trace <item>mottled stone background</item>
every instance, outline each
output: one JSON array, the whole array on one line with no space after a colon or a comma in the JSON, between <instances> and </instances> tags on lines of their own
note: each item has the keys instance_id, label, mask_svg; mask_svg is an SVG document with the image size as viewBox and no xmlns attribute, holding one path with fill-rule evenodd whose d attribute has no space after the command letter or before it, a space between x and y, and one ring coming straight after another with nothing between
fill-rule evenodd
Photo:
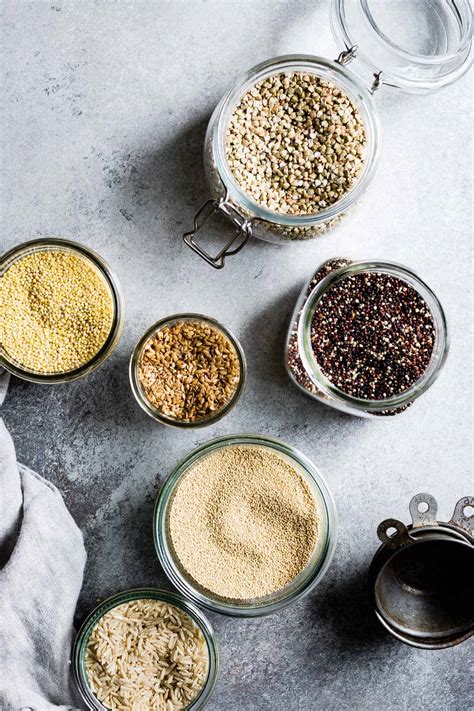
<instances>
[{"instance_id":1,"label":"mottled stone background","mask_svg":"<svg viewBox=\"0 0 474 711\"><path fill-rule=\"evenodd\" d=\"M393 640L375 624L366 603L365 573L377 545L376 526L384 517L408 518L407 503L417 491L430 491L440 501L440 517L447 521L458 498L472 491L472 270L471 266L472 74L432 97L397 96L384 89L375 96L383 124L383 153L375 183L351 221L323 239L286 248L254 241L221 272L214 271L183 246L181 236L207 195L201 160L204 130L211 111L238 73L271 56L294 51L335 57L339 53L329 30L329 2L213 1L2 0L3 40L1 245L6 248L42 235L68 236L93 247L109 261L124 287L127 320L120 345L107 363L83 382L46 388L13 380L3 413L16 445L19 459L58 485L85 536L88 559L79 617L104 595L139 584L168 585L154 554L151 526L153 503L161 481L178 460L198 444L218 435L248 431L280 437L304 451L320 468L334 493L340 517L340 538L333 565L321 585L297 606L265 619L242 622L210 614L221 645L222 667L211 711L279 711L397 709L462 710L472 704L469 675L472 645L436 652L414 650ZM297 293L319 262L334 256L388 258L412 267L435 288L449 315L453 342L446 369L431 391L403 416L374 422L350 418L319 406L292 387L281 365L284 336ZM248 355L249 383L240 405L225 420L206 430L181 432L156 425L135 404L127 381L127 364L133 344L153 321L176 311L197 310L221 319L239 335Z\"/></svg>"}]
</instances>

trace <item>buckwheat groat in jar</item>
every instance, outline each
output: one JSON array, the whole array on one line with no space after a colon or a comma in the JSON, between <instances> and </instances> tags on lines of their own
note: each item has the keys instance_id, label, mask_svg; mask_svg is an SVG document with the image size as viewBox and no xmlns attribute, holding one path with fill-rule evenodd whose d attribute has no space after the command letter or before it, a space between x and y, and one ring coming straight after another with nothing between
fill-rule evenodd
<instances>
[{"instance_id":1,"label":"buckwheat groat in jar","mask_svg":"<svg viewBox=\"0 0 474 711\"><path fill-rule=\"evenodd\" d=\"M238 252L252 235L267 241L287 244L293 241L311 239L337 224L366 190L377 164L379 155L379 127L370 91L342 64L306 55L291 55L270 60L259 65L246 74L220 103L210 121L205 141L204 163L213 198L198 212L193 230L185 235L185 241L209 263L218 268L222 267L226 256ZM194 234L214 212L222 212L237 230L218 256L213 257L198 245Z\"/></svg>"},{"instance_id":2,"label":"buckwheat groat in jar","mask_svg":"<svg viewBox=\"0 0 474 711\"><path fill-rule=\"evenodd\" d=\"M420 94L436 91L459 78L469 67L472 51L472 13L468 0L452 3L440 1L425 3L372 3L355 0L332 0L331 26L341 52L336 60L310 55L291 55L269 59L239 78L217 106L210 120L204 145L204 161L211 197L196 214L193 228L184 234L185 242L211 266L223 268L226 257L238 253L252 236L268 241L285 244L314 238L339 224L365 193L375 172L380 151L379 117L371 95L381 87ZM234 226L216 254L210 254L197 234L209 219L220 214ZM429 37L418 31L419 26L429 28Z\"/></svg>"},{"instance_id":3,"label":"buckwheat groat in jar","mask_svg":"<svg viewBox=\"0 0 474 711\"><path fill-rule=\"evenodd\" d=\"M298 300L289 329L285 359L287 370L292 381L308 395L342 411L365 417L397 414L403 411L428 389L437 377L446 359L448 348L448 336L445 316L441 305L431 289L412 272L397 264L378 262L352 262L346 259L333 259L323 264L315 273Z\"/></svg>"},{"instance_id":4,"label":"buckwheat groat in jar","mask_svg":"<svg viewBox=\"0 0 474 711\"><path fill-rule=\"evenodd\" d=\"M281 214L300 216L315 214L337 202L353 187L362 171L365 155L365 130L360 113L347 94L331 82L323 80L313 74L302 72L291 72L273 75L259 82L243 96L232 114L226 135L226 157L233 176L241 188L260 205Z\"/></svg>"}]
</instances>

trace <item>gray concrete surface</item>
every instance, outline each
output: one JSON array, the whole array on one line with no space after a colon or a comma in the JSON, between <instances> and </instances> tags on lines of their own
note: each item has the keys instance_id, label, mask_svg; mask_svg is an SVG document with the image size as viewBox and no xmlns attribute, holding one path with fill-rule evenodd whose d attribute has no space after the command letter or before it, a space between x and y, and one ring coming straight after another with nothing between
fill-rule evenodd
<instances>
[{"instance_id":1,"label":"gray concrete surface","mask_svg":"<svg viewBox=\"0 0 474 711\"><path fill-rule=\"evenodd\" d=\"M198 444L221 434L252 431L280 437L298 447L320 467L334 493L340 516L340 538L333 565L319 588L295 607L263 620L239 621L210 614L221 645L222 667L211 711L285 711L422 709L459 711L472 705L469 670L473 649L469 643L450 651L416 651L389 638L374 622L367 606L364 586L367 566L377 546L376 525L387 516L408 519L407 503L417 491L431 491L440 501L440 518L448 519L458 498L472 491L472 326L471 177L472 75L432 97L394 95L383 89L376 97L383 124L383 154L375 183L351 221L322 239L285 248L254 241L220 273L210 269L183 246L180 236L207 195L201 161L203 133L213 107L238 73L266 58L291 51L337 56L330 30L328 2L134 1L2 0L3 40L1 245L6 248L42 235L68 236L94 247L109 261L123 284L126 302L126 323L122 340L110 360L87 380L66 386L45 387L12 381L3 414L16 444L19 458L58 485L86 538L88 562L79 608L79 618L101 597L124 588L146 584L168 586L154 553L151 531L152 506L160 483L178 460ZM435 288L449 315L453 342L446 369L431 391L404 415L375 422L350 418L316 405L291 386L281 365L284 335L297 293L314 268L330 256L383 257L411 266ZM133 344L155 319L183 310L201 311L220 319L241 337L249 361L248 387L239 407L221 422L205 430L182 432L157 426L133 401L127 378L127 364Z\"/></svg>"}]
</instances>

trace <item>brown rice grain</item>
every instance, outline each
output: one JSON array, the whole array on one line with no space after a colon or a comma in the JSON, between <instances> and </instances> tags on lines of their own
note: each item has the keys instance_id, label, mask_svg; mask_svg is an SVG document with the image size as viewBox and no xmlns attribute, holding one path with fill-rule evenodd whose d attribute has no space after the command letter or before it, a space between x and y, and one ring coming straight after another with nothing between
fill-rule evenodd
<instances>
[{"instance_id":1,"label":"brown rice grain","mask_svg":"<svg viewBox=\"0 0 474 711\"><path fill-rule=\"evenodd\" d=\"M117 606L103 615L92 630L87 644L85 664L90 689L106 708L112 710L140 711L153 708L157 711L184 711L206 683L209 661L206 641L201 630L188 614L173 606L155 599L138 599Z\"/></svg>"}]
</instances>

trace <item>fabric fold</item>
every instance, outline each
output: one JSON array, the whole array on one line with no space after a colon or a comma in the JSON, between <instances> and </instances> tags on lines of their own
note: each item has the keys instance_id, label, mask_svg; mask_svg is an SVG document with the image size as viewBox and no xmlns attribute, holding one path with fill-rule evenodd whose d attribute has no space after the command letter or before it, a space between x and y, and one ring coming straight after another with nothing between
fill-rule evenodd
<instances>
[{"instance_id":1,"label":"fabric fold","mask_svg":"<svg viewBox=\"0 0 474 711\"><path fill-rule=\"evenodd\" d=\"M86 556L82 534L67 509L57 488L24 466L17 463L13 442L0 418L0 708L4 711L14 711L30 709L35 711L66 710L81 708L70 672L70 656L73 637L73 618L82 582Z\"/></svg>"}]
</instances>

